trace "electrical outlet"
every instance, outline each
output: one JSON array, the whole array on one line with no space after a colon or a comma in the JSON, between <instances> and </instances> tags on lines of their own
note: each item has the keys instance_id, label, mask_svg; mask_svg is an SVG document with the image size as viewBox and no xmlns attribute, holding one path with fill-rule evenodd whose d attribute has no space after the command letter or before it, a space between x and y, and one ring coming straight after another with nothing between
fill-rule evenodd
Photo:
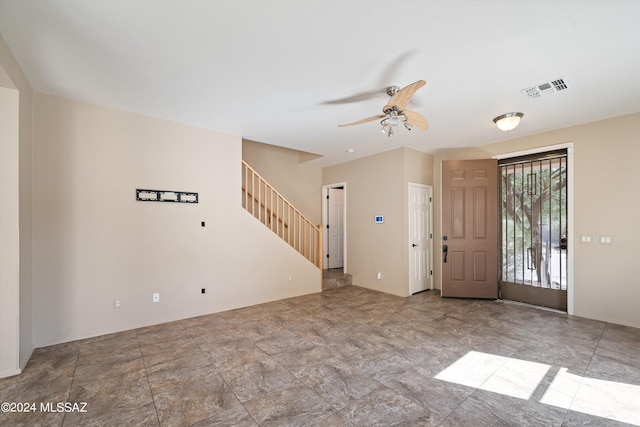
<instances>
[{"instance_id":1,"label":"electrical outlet","mask_svg":"<svg viewBox=\"0 0 640 427\"><path fill-rule=\"evenodd\" d=\"M121 303L119 299L115 299L117 300L114 300L114 308L117 309L121 307Z\"/></svg>"},{"instance_id":2,"label":"electrical outlet","mask_svg":"<svg viewBox=\"0 0 640 427\"><path fill-rule=\"evenodd\" d=\"M153 293L152 301L155 303L157 303L161 300L160 299L159 293Z\"/></svg>"},{"instance_id":3,"label":"electrical outlet","mask_svg":"<svg viewBox=\"0 0 640 427\"><path fill-rule=\"evenodd\" d=\"M293 276L291 275L288 276L288 281L291 282L293 281Z\"/></svg>"},{"instance_id":4,"label":"electrical outlet","mask_svg":"<svg viewBox=\"0 0 640 427\"><path fill-rule=\"evenodd\" d=\"M382 276L382 273L380 272L378 272L376 278L377 276L377 280L381 280Z\"/></svg>"},{"instance_id":5,"label":"electrical outlet","mask_svg":"<svg viewBox=\"0 0 640 427\"><path fill-rule=\"evenodd\" d=\"M206 293L206 289L204 288L202 288L201 291L202 294L205 294Z\"/></svg>"}]
</instances>

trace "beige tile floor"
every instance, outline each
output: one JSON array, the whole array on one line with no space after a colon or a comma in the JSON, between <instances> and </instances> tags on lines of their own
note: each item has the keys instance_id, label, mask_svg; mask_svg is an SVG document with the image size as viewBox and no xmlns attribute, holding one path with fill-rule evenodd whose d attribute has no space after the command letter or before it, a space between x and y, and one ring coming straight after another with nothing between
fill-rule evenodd
<instances>
[{"instance_id":1,"label":"beige tile floor","mask_svg":"<svg viewBox=\"0 0 640 427\"><path fill-rule=\"evenodd\" d=\"M404 299L352 286L301 297L38 349L21 375L0 380L0 402L36 403L34 413L0 413L1 426L306 426L441 426L601 426L640 425L640 330L497 301L443 299L433 290ZM47 403L85 404L85 412L53 412Z\"/></svg>"}]
</instances>

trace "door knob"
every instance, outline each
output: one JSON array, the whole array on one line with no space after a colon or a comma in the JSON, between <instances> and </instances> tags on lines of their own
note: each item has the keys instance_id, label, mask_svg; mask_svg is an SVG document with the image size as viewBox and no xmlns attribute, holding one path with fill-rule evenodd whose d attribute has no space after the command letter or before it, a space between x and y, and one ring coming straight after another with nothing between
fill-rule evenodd
<instances>
[{"instance_id":1,"label":"door knob","mask_svg":"<svg viewBox=\"0 0 640 427\"><path fill-rule=\"evenodd\" d=\"M414 243L413 245L412 243L412 247L417 247L418 245Z\"/></svg>"}]
</instances>

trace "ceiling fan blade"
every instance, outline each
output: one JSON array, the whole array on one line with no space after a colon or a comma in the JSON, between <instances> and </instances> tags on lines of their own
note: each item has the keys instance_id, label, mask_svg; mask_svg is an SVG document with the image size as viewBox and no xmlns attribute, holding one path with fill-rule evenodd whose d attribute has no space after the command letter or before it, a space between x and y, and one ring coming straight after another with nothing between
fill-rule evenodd
<instances>
[{"instance_id":1,"label":"ceiling fan blade","mask_svg":"<svg viewBox=\"0 0 640 427\"><path fill-rule=\"evenodd\" d=\"M407 117L407 122L411 125L416 127L422 130L427 130L428 124L426 118L421 114L417 112L410 110L405 110L401 113Z\"/></svg>"},{"instance_id":2,"label":"ceiling fan blade","mask_svg":"<svg viewBox=\"0 0 640 427\"><path fill-rule=\"evenodd\" d=\"M411 84L400 90L394 95L390 99L383 109L383 112L396 106L401 112L408 105L409 101L415 92L426 84L426 81L420 80Z\"/></svg>"},{"instance_id":3,"label":"ceiling fan blade","mask_svg":"<svg viewBox=\"0 0 640 427\"><path fill-rule=\"evenodd\" d=\"M364 101L385 95L385 89L378 89L374 90L368 91L358 93L353 95L342 98L330 100L321 103L330 105L337 104L346 104L359 102Z\"/></svg>"},{"instance_id":4,"label":"ceiling fan blade","mask_svg":"<svg viewBox=\"0 0 640 427\"><path fill-rule=\"evenodd\" d=\"M359 120L358 121L345 124L341 124L337 126L341 127L350 126L373 121L382 119L388 115L384 114L378 114L380 115L373 116Z\"/></svg>"}]
</instances>

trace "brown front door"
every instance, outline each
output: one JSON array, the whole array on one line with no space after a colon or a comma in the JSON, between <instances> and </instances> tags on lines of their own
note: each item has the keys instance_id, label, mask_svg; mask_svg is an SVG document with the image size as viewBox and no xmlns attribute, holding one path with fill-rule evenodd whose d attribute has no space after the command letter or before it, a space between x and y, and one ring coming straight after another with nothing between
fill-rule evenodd
<instances>
[{"instance_id":1,"label":"brown front door","mask_svg":"<svg viewBox=\"0 0 640 427\"><path fill-rule=\"evenodd\" d=\"M497 160L460 160L442 161L442 230L443 236L442 247L442 297L498 298L498 219L497 215L498 199L498 171Z\"/></svg>"}]
</instances>

